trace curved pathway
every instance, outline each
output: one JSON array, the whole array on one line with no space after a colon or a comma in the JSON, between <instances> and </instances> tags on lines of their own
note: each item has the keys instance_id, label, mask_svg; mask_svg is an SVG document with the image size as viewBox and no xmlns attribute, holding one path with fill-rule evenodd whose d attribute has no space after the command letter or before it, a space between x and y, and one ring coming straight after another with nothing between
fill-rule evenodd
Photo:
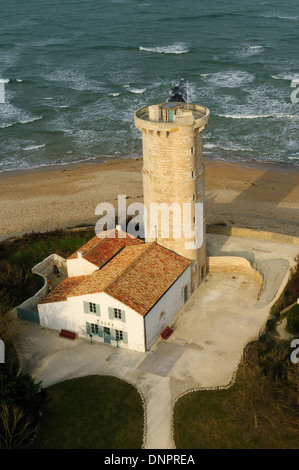
<instances>
[{"instance_id":1,"label":"curved pathway","mask_svg":"<svg viewBox=\"0 0 299 470\"><path fill-rule=\"evenodd\" d=\"M231 238L216 235L210 236L210 245L214 255L236 253L250 253L256 262L262 262L267 278L263 294L257 303L256 298L259 286L244 274L222 273L209 275L206 282L192 295L174 321L175 331L167 341L158 340L149 353L141 353L123 349L117 349L101 343L90 344L87 340L79 338L74 341L59 337L57 331L49 330L33 323L26 323L19 336L18 345L24 371L29 372L46 387L58 382L81 376L96 374L116 376L137 386L144 399L145 407L145 430L144 449L169 449L174 448L171 425L174 400L183 393L195 389L225 386L229 384L239 363L243 348L249 340L256 338L266 322L270 307L280 294L288 278L288 265L297 253L294 247L267 243L267 250L261 241ZM279 258L278 253L282 253L283 259Z\"/></svg>"}]
</instances>

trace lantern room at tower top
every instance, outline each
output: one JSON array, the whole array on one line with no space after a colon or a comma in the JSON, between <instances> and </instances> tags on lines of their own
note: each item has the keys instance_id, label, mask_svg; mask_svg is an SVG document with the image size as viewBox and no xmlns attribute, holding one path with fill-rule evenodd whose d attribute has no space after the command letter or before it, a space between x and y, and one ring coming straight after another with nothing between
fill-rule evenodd
<instances>
[{"instance_id":1,"label":"lantern room at tower top","mask_svg":"<svg viewBox=\"0 0 299 470\"><path fill-rule=\"evenodd\" d=\"M147 128L146 123L159 123L159 126L165 126L165 131L169 127L176 123L180 126L188 125L192 124L196 127L204 127L208 124L210 111L205 107L193 104L177 102L167 102L164 103L152 105L141 108L135 112L135 126L141 128L141 120L142 122L143 128Z\"/></svg>"}]
</instances>

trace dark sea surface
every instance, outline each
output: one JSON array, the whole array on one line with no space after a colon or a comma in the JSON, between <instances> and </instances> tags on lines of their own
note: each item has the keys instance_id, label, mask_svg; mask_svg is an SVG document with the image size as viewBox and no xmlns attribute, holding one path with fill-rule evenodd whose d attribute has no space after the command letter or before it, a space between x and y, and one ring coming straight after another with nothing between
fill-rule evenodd
<instances>
[{"instance_id":1,"label":"dark sea surface","mask_svg":"<svg viewBox=\"0 0 299 470\"><path fill-rule=\"evenodd\" d=\"M204 158L228 161L269 161L299 165L299 0L272 1L242 0L195 1L119 0L2 0L0 14L0 86L5 93L5 102L0 104L0 171L31 168L96 159L120 158L141 156L142 150L141 134L134 126L134 111L141 106L166 101L172 88L182 77L188 81L188 101L210 108L211 114L210 123L204 134Z\"/></svg>"}]
</instances>

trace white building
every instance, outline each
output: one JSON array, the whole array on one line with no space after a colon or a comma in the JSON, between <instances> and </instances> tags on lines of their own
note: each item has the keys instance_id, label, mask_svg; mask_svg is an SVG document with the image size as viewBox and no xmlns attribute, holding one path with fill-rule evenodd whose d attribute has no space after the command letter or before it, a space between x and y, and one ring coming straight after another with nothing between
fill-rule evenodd
<instances>
[{"instance_id":1,"label":"white building","mask_svg":"<svg viewBox=\"0 0 299 470\"><path fill-rule=\"evenodd\" d=\"M91 338L93 342L98 341L143 352L147 351L180 310L191 293L191 261L154 242L146 243L116 229L115 237L111 239L109 230L104 238L94 237L79 250L67 259L68 277L63 281L38 304L40 324L53 329L71 331L82 337Z\"/></svg>"}]
</instances>

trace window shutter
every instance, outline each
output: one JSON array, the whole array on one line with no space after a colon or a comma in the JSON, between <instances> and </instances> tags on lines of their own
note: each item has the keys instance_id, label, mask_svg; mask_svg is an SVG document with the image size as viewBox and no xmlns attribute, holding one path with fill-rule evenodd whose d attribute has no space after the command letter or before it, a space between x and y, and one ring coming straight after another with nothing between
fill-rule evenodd
<instances>
[{"instance_id":1,"label":"window shutter","mask_svg":"<svg viewBox=\"0 0 299 470\"><path fill-rule=\"evenodd\" d=\"M114 318L114 309L112 307L108 307L108 311L109 319L113 320Z\"/></svg>"},{"instance_id":2,"label":"window shutter","mask_svg":"<svg viewBox=\"0 0 299 470\"><path fill-rule=\"evenodd\" d=\"M99 325L98 328L98 335L99 337L103 337L103 327Z\"/></svg>"},{"instance_id":3,"label":"window shutter","mask_svg":"<svg viewBox=\"0 0 299 470\"><path fill-rule=\"evenodd\" d=\"M86 330L87 334L90 334L90 326L88 322L86 322Z\"/></svg>"},{"instance_id":4,"label":"window shutter","mask_svg":"<svg viewBox=\"0 0 299 470\"><path fill-rule=\"evenodd\" d=\"M115 330L110 328L110 336L111 340L115 340Z\"/></svg>"},{"instance_id":5,"label":"window shutter","mask_svg":"<svg viewBox=\"0 0 299 470\"><path fill-rule=\"evenodd\" d=\"M124 322L126 322L126 315L124 310L121 310L121 320Z\"/></svg>"},{"instance_id":6,"label":"window shutter","mask_svg":"<svg viewBox=\"0 0 299 470\"><path fill-rule=\"evenodd\" d=\"M100 316L101 315L100 310L100 305L96 304L96 315Z\"/></svg>"},{"instance_id":7,"label":"window shutter","mask_svg":"<svg viewBox=\"0 0 299 470\"><path fill-rule=\"evenodd\" d=\"M127 332L123 331L123 342L127 344L128 342L128 337Z\"/></svg>"},{"instance_id":8,"label":"window shutter","mask_svg":"<svg viewBox=\"0 0 299 470\"><path fill-rule=\"evenodd\" d=\"M89 313L89 302L83 301L84 311L84 313Z\"/></svg>"}]
</instances>

